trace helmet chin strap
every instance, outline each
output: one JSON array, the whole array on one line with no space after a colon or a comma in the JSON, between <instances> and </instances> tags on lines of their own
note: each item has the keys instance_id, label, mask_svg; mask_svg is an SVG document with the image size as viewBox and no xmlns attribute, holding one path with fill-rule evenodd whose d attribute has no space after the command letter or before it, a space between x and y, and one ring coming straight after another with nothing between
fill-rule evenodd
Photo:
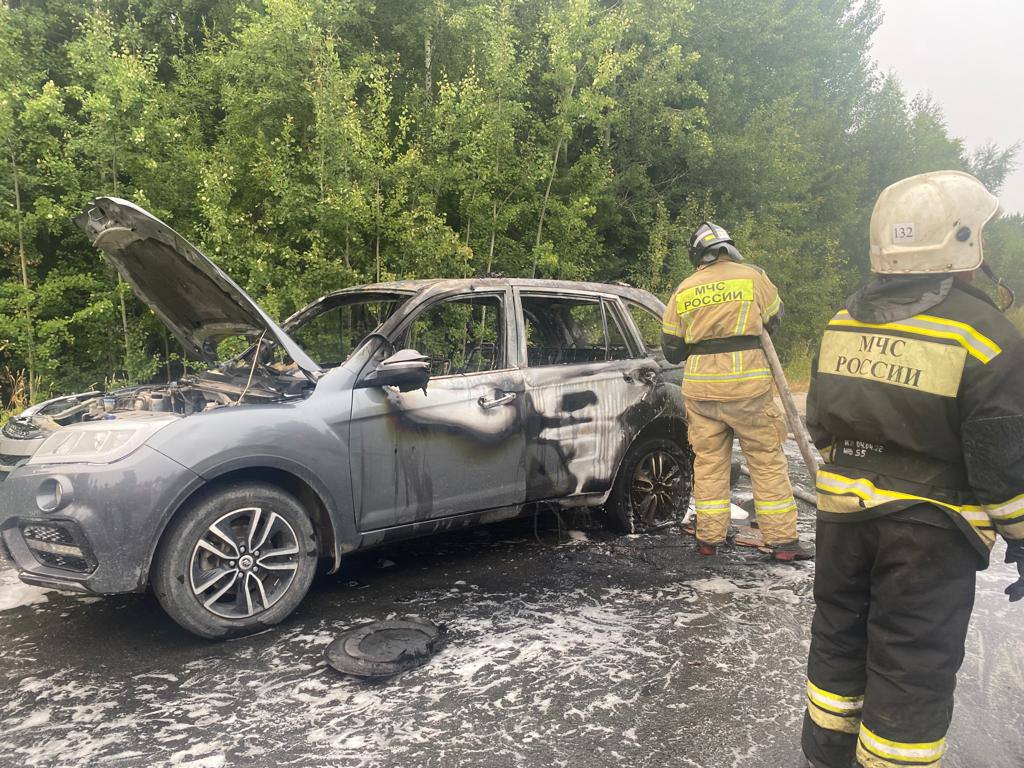
<instances>
[{"instance_id":1,"label":"helmet chin strap","mask_svg":"<svg viewBox=\"0 0 1024 768\"><path fill-rule=\"evenodd\" d=\"M997 276L994 271L987 262L983 261L981 268L983 272L996 287L1001 312L1006 312L1015 304L1015 294L1004 281L1002 278Z\"/></svg>"}]
</instances>

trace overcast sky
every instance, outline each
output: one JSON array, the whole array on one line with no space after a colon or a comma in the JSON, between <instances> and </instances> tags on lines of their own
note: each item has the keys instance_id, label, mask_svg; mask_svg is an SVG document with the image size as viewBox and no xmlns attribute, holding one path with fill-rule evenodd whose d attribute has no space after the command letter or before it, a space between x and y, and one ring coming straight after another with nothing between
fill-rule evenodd
<instances>
[{"instance_id":1,"label":"overcast sky","mask_svg":"<svg viewBox=\"0 0 1024 768\"><path fill-rule=\"evenodd\" d=\"M1003 147L1024 140L1024 0L882 0L885 18L874 42L874 54L882 71L895 71L910 95L922 92L930 92L944 108L950 130L972 148L992 139ZM1024 211L1024 147L1023 143L1017 171L1007 181L999 195L1005 213Z\"/></svg>"}]
</instances>

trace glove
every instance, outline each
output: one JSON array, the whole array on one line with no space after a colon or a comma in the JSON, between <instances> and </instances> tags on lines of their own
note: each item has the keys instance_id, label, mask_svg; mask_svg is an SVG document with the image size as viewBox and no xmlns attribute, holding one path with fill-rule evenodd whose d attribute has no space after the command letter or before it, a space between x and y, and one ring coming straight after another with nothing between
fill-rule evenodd
<instances>
[{"instance_id":1,"label":"glove","mask_svg":"<svg viewBox=\"0 0 1024 768\"><path fill-rule=\"evenodd\" d=\"M1007 542L1007 550L1005 558L1005 563L1015 563L1017 567L1020 578L1015 582L1006 588L1005 592L1009 597L1010 602L1016 602L1024 598L1024 540L1017 540Z\"/></svg>"}]
</instances>

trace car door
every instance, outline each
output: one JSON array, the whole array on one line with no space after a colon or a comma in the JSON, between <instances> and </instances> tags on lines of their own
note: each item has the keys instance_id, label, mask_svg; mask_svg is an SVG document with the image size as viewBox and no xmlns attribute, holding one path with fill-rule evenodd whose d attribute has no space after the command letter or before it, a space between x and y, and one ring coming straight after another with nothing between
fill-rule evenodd
<instances>
[{"instance_id":1,"label":"car door","mask_svg":"<svg viewBox=\"0 0 1024 768\"><path fill-rule=\"evenodd\" d=\"M526 494L527 501L602 494L610 488L616 469L637 426L627 422L655 400L656 368L624 323L619 303L613 297L584 292L547 292L523 288L517 289L526 346L527 463Z\"/></svg>"},{"instance_id":2,"label":"car door","mask_svg":"<svg viewBox=\"0 0 1024 768\"><path fill-rule=\"evenodd\" d=\"M413 348L431 360L431 377L426 391L401 392L390 386L354 390L351 446L370 460L353 459L353 480L358 527L366 531L522 504L525 496L525 443L523 427L523 381L518 358L517 330L507 289L444 296L424 303L398 328L392 340L393 348Z\"/></svg>"}]
</instances>

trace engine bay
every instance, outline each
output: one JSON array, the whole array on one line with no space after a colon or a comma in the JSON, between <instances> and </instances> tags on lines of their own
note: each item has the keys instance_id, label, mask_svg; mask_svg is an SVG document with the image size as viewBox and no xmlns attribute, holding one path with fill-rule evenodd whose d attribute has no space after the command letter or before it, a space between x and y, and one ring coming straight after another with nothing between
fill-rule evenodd
<instances>
[{"instance_id":1,"label":"engine bay","mask_svg":"<svg viewBox=\"0 0 1024 768\"><path fill-rule=\"evenodd\" d=\"M37 405L10 419L3 427L3 437L15 439L37 439L70 424L108 419L136 419L173 414L184 416L247 403L269 403L302 398L312 389L311 381L295 366L278 363L273 365L234 365L213 369L165 384L148 384L105 391L97 390L56 398Z\"/></svg>"}]
</instances>

